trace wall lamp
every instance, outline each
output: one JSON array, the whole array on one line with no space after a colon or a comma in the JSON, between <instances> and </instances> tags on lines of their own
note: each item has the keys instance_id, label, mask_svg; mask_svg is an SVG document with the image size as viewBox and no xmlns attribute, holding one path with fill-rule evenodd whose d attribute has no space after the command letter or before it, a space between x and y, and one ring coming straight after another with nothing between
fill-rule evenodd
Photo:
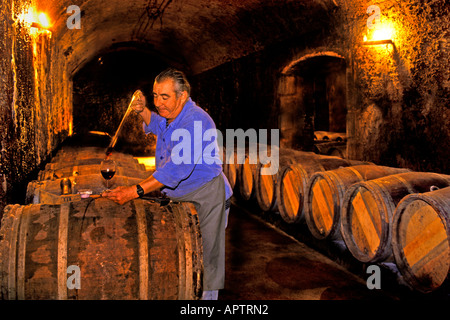
<instances>
[{"instance_id":1,"label":"wall lamp","mask_svg":"<svg viewBox=\"0 0 450 320\"><path fill-rule=\"evenodd\" d=\"M371 39L368 39L367 35L364 36L363 45L377 45L390 44L394 45L392 38L394 31L390 24L384 23L381 22L381 10L379 6L375 5L370 5L367 9L366 13L370 15L367 20L368 33Z\"/></svg>"},{"instance_id":2,"label":"wall lamp","mask_svg":"<svg viewBox=\"0 0 450 320\"><path fill-rule=\"evenodd\" d=\"M384 40L371 40L363 41L363 43L362 44L366 46L375 45L391 44L394 45L394 42L390 39L386 39Z\"/></svg>"},{"instance_id":3,"label":"wall lamp","mask_svg":"<svg viewBox=\"0 0 450 320\"><path fill-rule=\"evenodd\" d=\"M382 27L375 29L373 33L372 34L370 41L367 36L364 36L364 39L362 43L364 45L377 45L390 44L394 45L394 43L392 39L392 33L393 33L392 29L391 29L387 27Z\"/></svg>"},{"instance_id":4,"label":"wall lamp","mask_svg":"<svg viewBox=\"0 0 450 320\"><path fill-rule=\"evenodd\" d=\"M51 25L48 18L46 14L42 12L38 14L31 8L19 15L19 22L23 23L31 29L34 28L40 31L45 31L50 32Z\"/></svg>"}]
</instances>

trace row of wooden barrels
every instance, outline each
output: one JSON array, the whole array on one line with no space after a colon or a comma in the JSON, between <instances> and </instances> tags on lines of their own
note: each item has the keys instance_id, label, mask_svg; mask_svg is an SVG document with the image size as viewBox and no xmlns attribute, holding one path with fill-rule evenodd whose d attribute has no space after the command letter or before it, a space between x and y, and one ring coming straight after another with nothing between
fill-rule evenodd
<instances>
[{"instance_id":1,"label":"row of wooden barrels","mask_svg":"<svg viewBox=\"0 0 450 320\"><path fill-rule=\"evenodd\" d=\"M244 200L256 200L261 210L279 213L284 221L291 224L298 223L306 223L311 233L315 238L323 240L343 240L347 248L355 258L364 263L395 262L407 283L413 290L428 293L436 290L448 282L450 271L450 176L429 172L414 172L408 169L388 167L357 161L287 149L279 149L279 171L273 175L262 175L260 170L270 165L254 160L243 150L224 151L224 171L232 185Z\"/></svg>"},{"instance_id":2,"label":"row of wooden barrels","mask_svg":"<svg viewBox=\"0 0 450 320\"><path fill-rule=\"evenodd\" d=\"M105 188L105 182L100 173L100 164L105 155L105 149L93 147L68 147L60 150L39 174L37 180L28 183L25 205L9 205L4 208L0 231L0 299L66 299L109 300L148 299L157 300L180 299L200 299L202 292L203 263L201 235L195 206L189 203L170 203L163 207L156 201L137 199L122 206L98 196ZM110 186L135 184L152 174L131 155L114 152L111 157L117 162L116 174L110 182ZM93 195L82 196L87 190Z\"/></svg>"}]
</instances>

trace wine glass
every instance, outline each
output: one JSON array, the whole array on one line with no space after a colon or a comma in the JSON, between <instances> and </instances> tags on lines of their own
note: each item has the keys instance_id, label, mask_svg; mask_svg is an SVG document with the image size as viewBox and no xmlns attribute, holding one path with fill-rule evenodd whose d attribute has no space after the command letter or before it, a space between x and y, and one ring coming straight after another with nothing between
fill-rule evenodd
<instances>
[{"instance_id":1,"label":"wine glass","mask_svg":"<svg viewBox=\"0 0 450 320\"><path fill-rule=\"evenodd\" d=\"M109 191L109 180L112 179L116 172L116 164L114 160L106 160L106 159L101 162L100 170L103 177L106 181L106 185L107 189L106 191Z\"/></svg>"}]
</instances>

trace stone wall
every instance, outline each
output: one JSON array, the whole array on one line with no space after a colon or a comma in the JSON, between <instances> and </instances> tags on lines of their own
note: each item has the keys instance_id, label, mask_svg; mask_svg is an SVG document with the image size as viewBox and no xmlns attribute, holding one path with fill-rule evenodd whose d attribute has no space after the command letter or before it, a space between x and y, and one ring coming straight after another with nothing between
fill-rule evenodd
<instances>
[{"instance_id":1,"label":"stone wall","mask_svg":"<svg viewBox=\"0 0 450 320\"><path fill-rule=\"evenodd\" d=\"M308 86L296 70L301 63L319 55L332 55L342 57L346 65L346 88L348 151L349 157L353 159L371 161L381 165L404 167L419 171L450 172L450 94L449 34L450 18L449 9L443 0L428 4L417 1L396 2L392 1L339 1L340 7L329 15L329 25L306 36L266 48L260 52L246 56L195 76L201 103L215 115L222 128L281 128L283 143L304 149L311 148L312 115L305 111L311 102L304 99ZM367 23L367 7L375 3L381 8L381 23L389 25L393 30L392 39L394 44L364 46L363 41L365 35L371 36ZM296 144L291 141L304 141Z\"/></svg>"},{"instance_id":2,"label":"stone wall","mask_svg":"<svg viewBox=\"0 0 450 320\"><path fill-rule=\"evenodd\" d=\"M309 86L297 68L311 57L325 53L340 57L345 63L348 153L350 158L369 161L384 165L405 167L415 170L450 173L450 114L449 7L445 0L426 2L415 0L399 1L335 0L301 4L295 1L274 11L272 2L264 7L239 7L239 15L229 15L230 8L220 8L221 16L202 19L199 3L183 16L194 17L209 24L202 26L197 23L194 30L178 29L177 14L182 11L179 3L167 8L167 15L142 41L154 41L153 52L166 62L178 61L178 66L185 67L193 84L193 98L214 117L219 128L271 129L289 121L289 130L284 130L282 138L289 143L294 138L303 143L299 147L310 147L313 118L306 110L311 102L303 96ZM74 113L82 113L88 109L73 110L72 79L73 75L102 50L116 43L134 40L129 37L135 27L131 18L119 17L124 2L111 2L106 11L100 1L82 2L83 30L67 30L66 23L68 2L35 1L53 17L56 25L52 33L33 31L19 20L20 13L32 4L30 0L3 0L0 5L0 136L0 210L6 203L19 202L29 180L62 141L72 134ZM366 24L369 17L367 7L375 4L381 8L381 22L392 27L394 45L363 46L363 36L371 36ZM127 97L115 101L122 106L128 102ZM202 28L208 30L199 38L197 30ZM108 132L114 131L116 124L112 122ZM251 29L252 21L257 23L258 29ZM197 39L203 39L201 45L197 47ZM85 90L82 85L76 89Z\"/></svg>"},{"instance_id":3,"label":"stone wall","mask_svg":"<svg viewBox=\"0 0 450 320\"><path fill-rule=\"evenodd\" d=\"M0 90L0 133L1 145L0 172L1 176L0 195L0 206L1 212L7 203L22 203L26 186L59 143L71 134L72 118L72 103L71 82L68 77L63 54L58 53L58 47L51 33L34 28L30 28L21 18L21 13L31 4L27 1L3 1L0 10L0 52L1 60L0 71L1 75Z\"/></svg>"}]
</instances>

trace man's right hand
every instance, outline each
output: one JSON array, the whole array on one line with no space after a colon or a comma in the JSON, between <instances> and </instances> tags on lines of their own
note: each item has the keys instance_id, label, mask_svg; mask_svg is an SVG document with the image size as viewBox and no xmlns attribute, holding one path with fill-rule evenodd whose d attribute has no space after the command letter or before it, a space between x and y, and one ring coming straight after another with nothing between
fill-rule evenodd
<instances>
[{"instance_id":1,"label":"man's right hand","mask_svg":"<svg viewBox=\"0 0 450 320\"><path fill-rule=\"evenodd\" d=\"M132 103L131 106L134 111L139 114L143 112L146 106L146 99L143 93L139 90L137 90L134 94L135 98Z\"/></svg>"}]
</instances>

